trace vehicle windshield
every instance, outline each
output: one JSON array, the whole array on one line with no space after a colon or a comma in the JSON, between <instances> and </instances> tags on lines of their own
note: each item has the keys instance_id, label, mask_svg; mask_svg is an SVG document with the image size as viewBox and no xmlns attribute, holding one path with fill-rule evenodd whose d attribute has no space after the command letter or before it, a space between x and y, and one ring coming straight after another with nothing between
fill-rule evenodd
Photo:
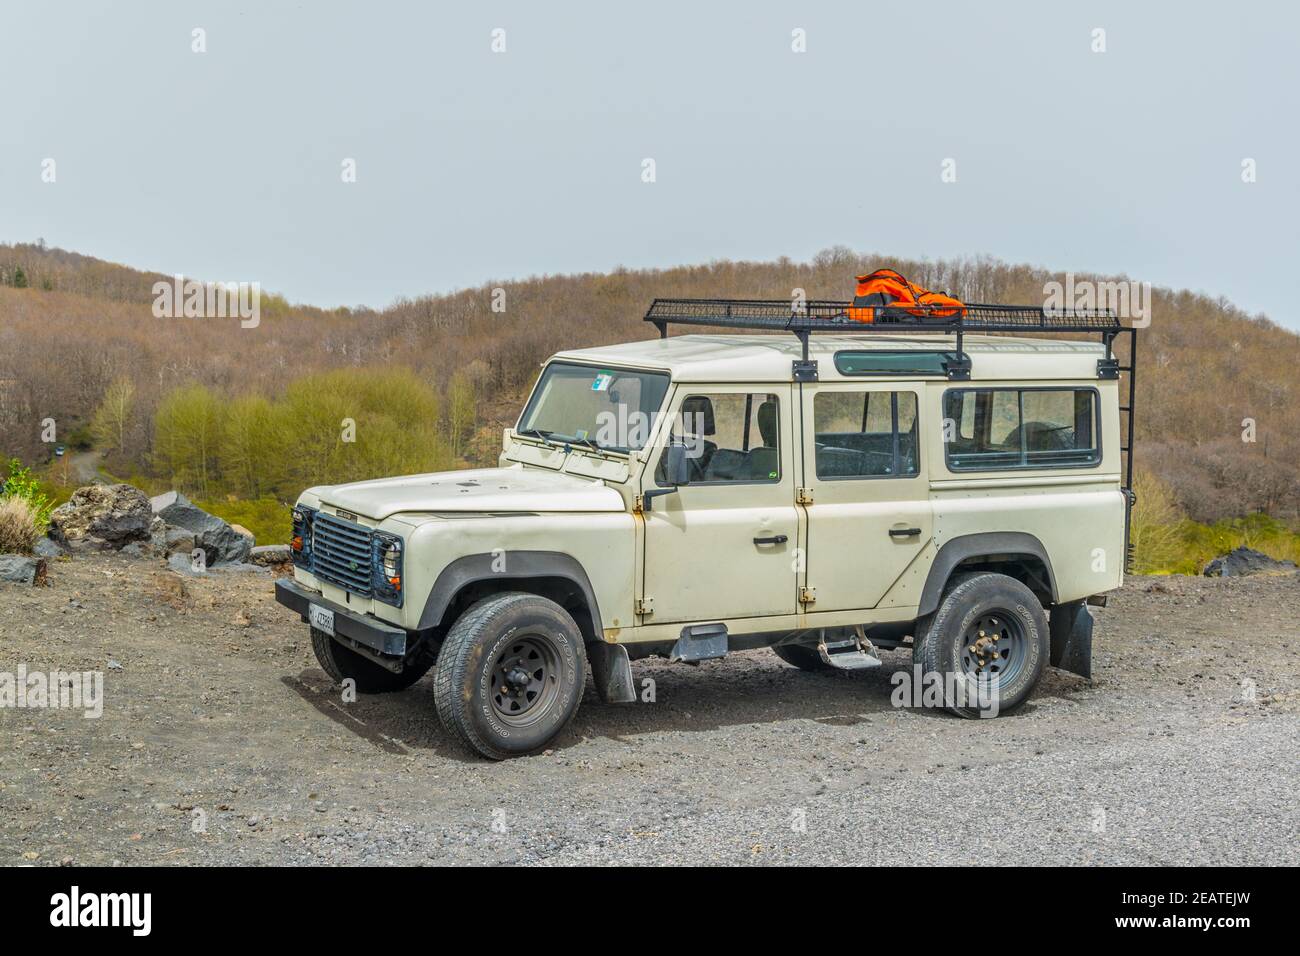
<instances>
[{"instance_id":1,"label":"vehicle windshield","mask_svg":"<svg viewBox=\"0 0 1300 956\"><path fill-rule=\"evenodd\" d=\"M553 361L546 367L519 422L517 433L556 444L575 443L601 449L623 452L642 448L647 441L669 385L668 373L608 368Z\"/></svg>"}]
</instances>

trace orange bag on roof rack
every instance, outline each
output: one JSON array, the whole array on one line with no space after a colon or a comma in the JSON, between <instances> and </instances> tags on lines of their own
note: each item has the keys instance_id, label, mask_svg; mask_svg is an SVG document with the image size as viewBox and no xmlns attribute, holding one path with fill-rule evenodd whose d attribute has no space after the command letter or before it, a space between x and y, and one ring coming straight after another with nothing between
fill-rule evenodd
<instances>
[{"instance_id":1,"label":"orange bag on roof rack","mask_svg":"<svg viewBox=\"0 0 1300 956\"><path fill-rule=\"evenodd\" d=\"M848 318L859 322L872 323L878 319L887 320L889 313L878 313L877 309L900 310L919 318L945 319L965 314L965 305L959 300L944 293L933 292L914 285L895 270L880 269L868 274L856 276L857 285L852 306L847 309Z\"/></svg>"}]
</instances>

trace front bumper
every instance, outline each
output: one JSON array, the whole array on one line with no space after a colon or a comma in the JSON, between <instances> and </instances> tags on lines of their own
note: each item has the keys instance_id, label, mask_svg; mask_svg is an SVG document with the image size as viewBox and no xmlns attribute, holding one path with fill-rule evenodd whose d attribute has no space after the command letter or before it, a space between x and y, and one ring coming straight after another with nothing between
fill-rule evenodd
<instances>
[{"instance_id":1,"label":"front bumper","mask_svg":"<svg viewBox=\"0 0 1300 956\"><path fill-rule=\"evenodd\" d=\"M320 592L307 588L292 579L280 579L275 582L275 594L277 602L298 613L307 622L308 606L314 604L334 612L335 631L345 644L353 643L362 645L377 654L400 658L405 656L407 649L407 631L369 615L359 614L345 607L323 598Z\"/></svg>"}]
</instances>

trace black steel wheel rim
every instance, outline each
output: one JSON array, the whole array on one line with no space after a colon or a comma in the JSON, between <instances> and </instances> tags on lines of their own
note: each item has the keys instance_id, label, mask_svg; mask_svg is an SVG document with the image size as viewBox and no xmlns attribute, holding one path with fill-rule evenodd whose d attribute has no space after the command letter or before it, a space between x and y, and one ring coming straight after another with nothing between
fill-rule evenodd
<instances>
[{"instance_id":1,"label":"black steel wheel rim","mask_svg":"<svg viewBox=\"0 0 1300 956\"><path fill-rule=\"evenodd\" d=\"M1020 621L1007 612L997 609L980 614L963 635L959 655L962 672L968 676L987 681L996 686L1013 683L1023 667L1028 651L1028 638Z\"/></svg>"},{"instance_id":2,"label":"black steel wheel rim","mask_svg":"<svg viewBox=\"0 0 1300 956\"><path fill-rule=\"evenodd\" d=\"M491 701L494 712L500 720L513 726L527 726L545 714L558 692L560 677L560 658L552 642L543 635L526 635L515 638L502 649L492 667Z\"/></svg>"}]
</instances>

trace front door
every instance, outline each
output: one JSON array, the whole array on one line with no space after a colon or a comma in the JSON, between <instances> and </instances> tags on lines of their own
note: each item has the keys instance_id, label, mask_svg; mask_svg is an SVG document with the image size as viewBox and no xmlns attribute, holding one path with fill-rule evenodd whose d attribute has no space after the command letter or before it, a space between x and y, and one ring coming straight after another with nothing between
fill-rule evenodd
<instances>
[{"instance_id":1,"label":"front door","mask_svg":"<svg viewBox=\"0 0 1300 956\"><path fill-rule=\"evenodd\" d=\"M807 585L815 590L815 603L808 609L816 612L875 608L921 552L933 533L928 481L921 466L920 415L921 385L899 384L824 383L803 386L802 409L805 486L811 489L812 502L807 505Z\"/></svg>"},{"instance_id":2,"label":"front door","mask_svg":"<svg viewBox=\"0 0 1300 956\"><path fill-rule=\"evenodd\" d=\"M795 506L794 425L790 385L678 387L642 481L642 491L664 487L664 449L671 437L687 444L691 480L672 493L654 497L646 514L643 597L653 601L653 613L641 619L647 624L712 621L789 614L796 612L796 553L799 522Z\"/></svg>"}]
</instances>

